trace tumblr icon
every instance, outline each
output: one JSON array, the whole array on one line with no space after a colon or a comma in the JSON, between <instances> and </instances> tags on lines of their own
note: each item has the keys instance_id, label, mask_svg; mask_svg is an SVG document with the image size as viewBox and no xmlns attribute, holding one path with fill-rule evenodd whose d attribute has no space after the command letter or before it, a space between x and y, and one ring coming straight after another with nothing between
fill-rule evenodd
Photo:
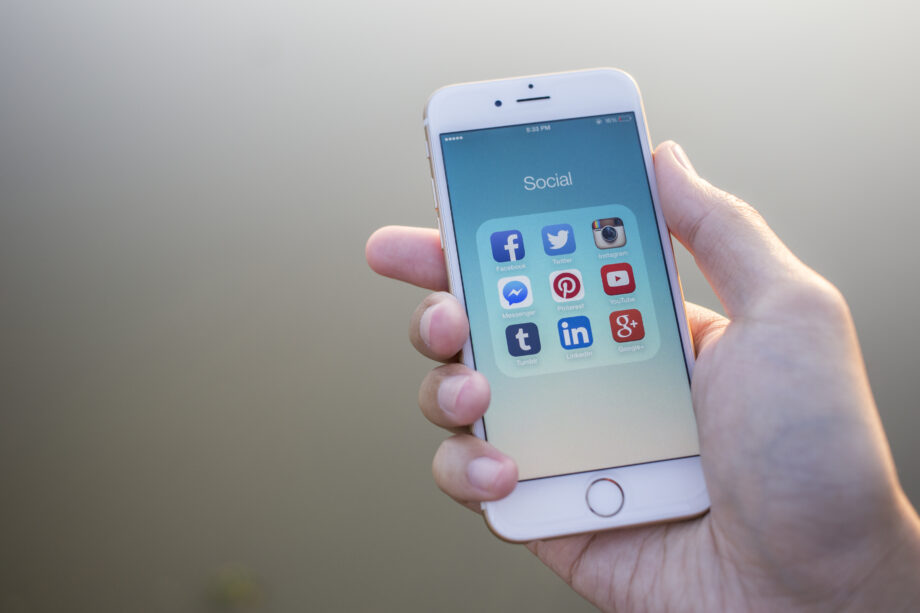
<instances>
[{"instance_id":1,"label":"tumblr icon","mask_svg":"<svg viewBox=\"0 0 920 613\"><path fill-rule=\"evenodd\" d=\"M522 323L513 325L507 327L505 332L508 351L511 355L516 357L535 354L540 352L541 346L539 333L536 325L532 323Z\"/></svg>"}]
</instances>

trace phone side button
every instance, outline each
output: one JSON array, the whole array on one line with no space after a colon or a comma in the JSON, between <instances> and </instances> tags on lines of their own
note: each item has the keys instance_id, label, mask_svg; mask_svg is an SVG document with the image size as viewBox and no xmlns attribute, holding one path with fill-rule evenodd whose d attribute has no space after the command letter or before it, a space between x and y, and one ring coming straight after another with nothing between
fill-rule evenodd
<instances>
[{"instance_id":1,"label":"phone side button","mask_svg":"<svg viewBox=\"0 0 920 613\"><path fill-rule=\"evenodd\" d=\"M439 206L437 191L433 179L431 181L431 186L434 205L435 209L438 210Z\"/></svg>"},{"instance_id":2,"label":"phone side button","mask_svg":"<svg viewBox=\"0 0 920 613\"><path fill-rule=\"evenodd\" d=\"M444 251L445 247L442 229L440 220L438 217L437 221L438 227L438 232L440 240L440 243L442 251Z\"/></svg>"},{"instance_id":3,"label":"phone side button","mask_svg":"<svg viewBox=\"0 0 920 613\"><path fill-rule=\"evenodd\" d=\"M618 513L622 508L624 503L624 495L622 489L616 481L608 478L602 478L596 480L590 484L586 492L586 501L589 509L596 515L603 517L611 517Z\"/></svg>"}]
</instances>

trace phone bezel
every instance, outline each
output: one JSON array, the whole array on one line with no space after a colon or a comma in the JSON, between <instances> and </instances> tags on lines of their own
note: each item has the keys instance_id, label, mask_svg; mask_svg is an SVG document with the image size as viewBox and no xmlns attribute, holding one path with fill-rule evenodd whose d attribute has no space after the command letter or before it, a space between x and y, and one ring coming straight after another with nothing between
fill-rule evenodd
<instances>
[{"instance_id":1,"label":"phone bezel","mask_svg":"<svg viewBox=\"0 0 920 613\"><path fill-rule=\"evenodd\" d=\"M440 140L439 136L445 133L627 112L635 114L672 296L675 306L684 304L670 237L660 208L649 137L641 96L635 80L623 71L611 68L596 69L451 85L435 91L426 105L424 121L433 186L451 292L465 304ZM624 526L666 521L698 515L706 511L709 504L699 456L520 481L514 493L502 500L482 504L487 523L494 533L503 539L519 542ZM596 517L585 505L584 494L589 484L600 477L609 477L618 482L629 502L620 513L608 518ZM693 377L694 351L684 308L676 308L675 312L689 375ZM473 368L471 345L468 339L461 353L463 363ZM485 438L483 421L479 420L472 428L476 437ZM543 96L550 98L518 103L517 99Z\"/></svg>"}]
</instances>

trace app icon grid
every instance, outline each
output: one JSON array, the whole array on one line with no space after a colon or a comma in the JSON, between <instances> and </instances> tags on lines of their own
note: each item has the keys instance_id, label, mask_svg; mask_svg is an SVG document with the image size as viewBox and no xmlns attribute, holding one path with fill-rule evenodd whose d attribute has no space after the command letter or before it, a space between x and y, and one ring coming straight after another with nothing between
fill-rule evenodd
<instances>
[{"instance_id":1,"label":"app icon grid","mask_svg":"<svg viewBox=\"0 0 920 613\"><path fill-rule=\"evenodd\" d=\"M488 291L486 309L492 344L492 358L503 373L515 377L639 361L652 358L660 345L654 307L648 287L644 253L634 217L626 206L612 205L487 220L477 231L482 279L493 288ZM615 339L610 317L613 312L628 310L639 312L644 328L642 337L629 342ZM615 218L630 239L621 248L602 248L595 245L595 221ZM502 294L502 282L510 279L528 283L526 306L521 306ZM521 348L518 332L530 349ZM539 349L535 351L531 338L537 338ZM607 283L605 272L613 273ZM505 283L504 288L519 286Z\"/></svg>"}]
</instances>

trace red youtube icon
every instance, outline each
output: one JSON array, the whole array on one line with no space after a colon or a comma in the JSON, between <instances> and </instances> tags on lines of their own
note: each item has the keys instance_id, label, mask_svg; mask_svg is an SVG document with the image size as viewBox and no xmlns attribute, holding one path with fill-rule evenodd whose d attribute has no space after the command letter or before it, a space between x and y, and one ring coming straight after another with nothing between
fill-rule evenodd
<instances>
[{"instance_id":1,"label":"red youtube icon","mask_svg":"<svg viewBox=\"0 0 920 613\"><path fill-rule=\"evenodd\" d=\"M630 293L636 290L635 281L632 268L628 263L617 263L608 265L601 267L601 274L603 286L605 293L609 295L616 295Z\"/></svg>"}]
</instances>

